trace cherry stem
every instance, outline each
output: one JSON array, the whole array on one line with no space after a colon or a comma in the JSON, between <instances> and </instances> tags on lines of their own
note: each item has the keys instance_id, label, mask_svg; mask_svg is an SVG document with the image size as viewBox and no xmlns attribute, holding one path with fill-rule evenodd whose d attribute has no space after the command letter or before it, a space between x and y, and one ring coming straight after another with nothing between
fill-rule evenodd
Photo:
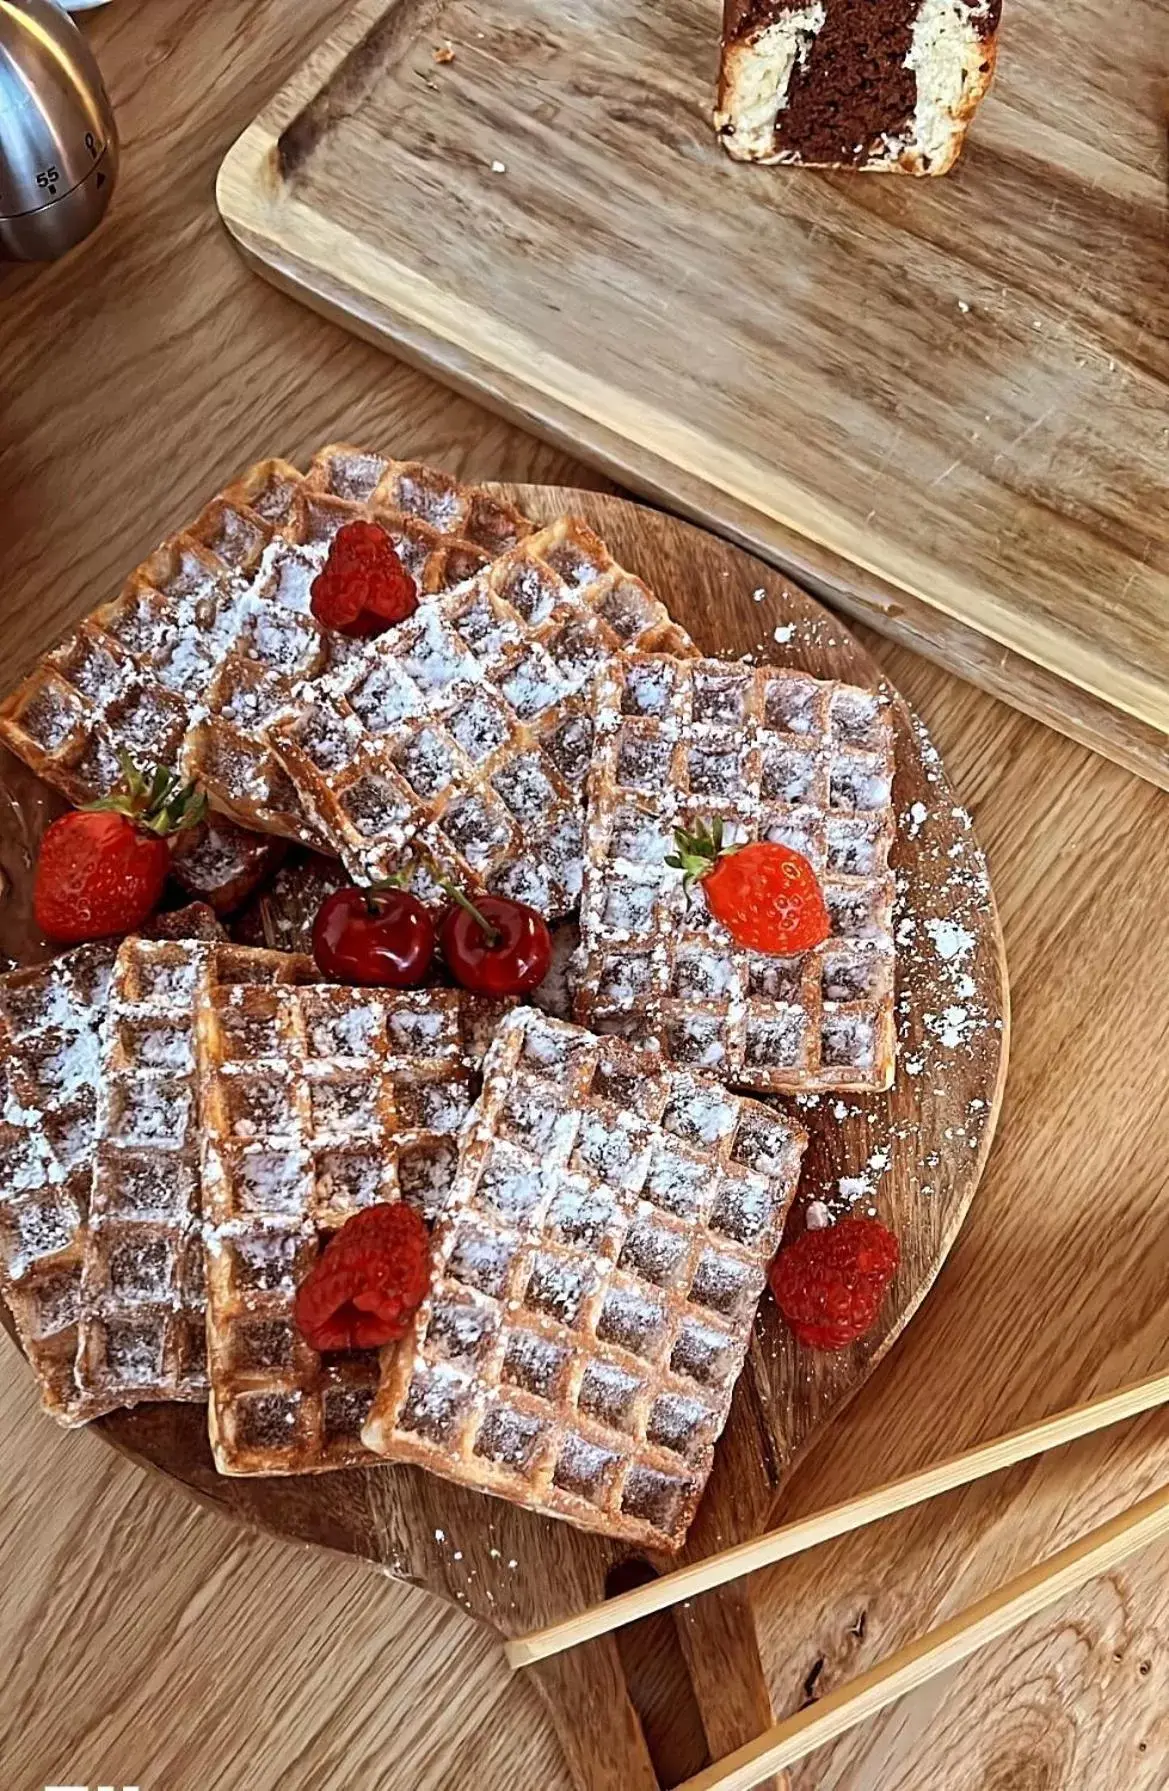
<instances>
[{"instance_id":1,"label":"cherry stem","mask_svg":"<svg viewBox=\"0 0 1169 1791\"><path fill-rule=\"evenodd\" d=\"M486 918L465 893L456 886L440 879L441 885L448 896L473 917L484 933L488 949L493 949L499 941L500 933Z\"/></svg>"},{"instance_id":2,"label":"cherry stem","mask_svg":"<svg viewBox=\"0 0 1169 1791\"><path fill-rule=\"evenodd\" d=\"M406 865L401 869L382 878L367 886L364 892L367 912L371 918L376 918L379 912L376 898L381 893L392 890L409 890L413 877L414 865Z\"/></svg>"},{"instance_id":3,"label":"cherry stem","mask_svg":"<svg viewBox=\"0 0 1169 1791\"><path fill-rule=\"evenodd\" d=\"M499 942L501 935L498 929L492 926L481 911L460 888L444 875L433 857L426 853L420 860L431 877L449 898L471 915L484 933L488 949L493 949Z\"/></svg>"}]
</instances>

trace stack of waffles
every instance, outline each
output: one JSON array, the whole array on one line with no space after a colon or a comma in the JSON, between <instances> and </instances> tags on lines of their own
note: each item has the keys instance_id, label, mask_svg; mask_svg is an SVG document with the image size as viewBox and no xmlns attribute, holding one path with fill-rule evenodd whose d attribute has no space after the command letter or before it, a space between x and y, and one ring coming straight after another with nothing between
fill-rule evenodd
<instances>
[{"instance_id":1,"label":"stack of waffles","mask_svg":"<svg viewBox=\"0 0 1169 1791\"><path fill-rule=\"evenodd\" d=\"M212 500L189 527L163 543L127 580L121 592L40 662L0 711L0 738L40 775L77 805L106 794L118 777L122 752L197 772L219 810L253 830L315 844L301 806L267 741L266 724L295 690L341 660L350 644L319 625L310 612L310 588L337 531L350 520L373 519L384 525L421 591L427 595L453 588L532 531L520 513L476 487L464 486L428 468L331 446L316 456L306 476L280 459L261 462Z\"/></svg>"},{"instance_id":2,"label":"stack of waffles","mask_svg":"<svg viewBox=\"0 0 1169 1791\"><path fill-rule=\"evenodd\" d=\"M256 466L138 569L123 591L42 661L0 710L0 738L74 802L108 790L121 752L163 758L202 783L216 812L177 870L185 886L224 912L271 873L289 839L329 856L313 887L374 882L407 866L424 900L444 881L525 901L559 928L558 1015L438 987L402 992L324 986L307 957L211 939L125 940L1 979L0 1282L50 1410L69 1423L145 1399L207 1400L215 1464L226 1474L293 1474L398 1460L638 1545L679 1548L702 1494L800 1172L807 1137L782 1095L888 1088L893 1075L892 730L885 696L785 669L704 659L654 594L576 518L537 526L491 494L415 464L332 445L303 474L280 460ZM407 1338L382 1350L319 1356L296 1327L296 1292L335 1232L364 1207L401 1198L431 1227L432 1283ZM676 834L717 823L728 845L773 839L804 854L819 880L833 929L825 943L791 958L744 949L672 864ZM419 583L419 608L372 641L325 630L310 613L311 585L342 522L379 521Z\"/></svg>"},{"instance_id":3,"label":"stack of waffles","mask_svg":"<svg viewBox=\"0 0 1169 1791\"><path fill-rule=\"evenodd\" d=\"M5 1100L0 1137L0 1282L50 1412L70 1425L143 1400L210 1400L217 1463L224 1472L295 1472L366 1459L358 1437L378 1380L376 1360L323 1363L296 1335L290 1316L296 1289L334 1230L363 1205L406 1198L433 1224L448 1204L482 1036L499 1018L495 1007L457 990L372 991L321 985L311 958L209 939L131 939L80 949L49 965L0 978Z\"/></svg>"}]
</instances>

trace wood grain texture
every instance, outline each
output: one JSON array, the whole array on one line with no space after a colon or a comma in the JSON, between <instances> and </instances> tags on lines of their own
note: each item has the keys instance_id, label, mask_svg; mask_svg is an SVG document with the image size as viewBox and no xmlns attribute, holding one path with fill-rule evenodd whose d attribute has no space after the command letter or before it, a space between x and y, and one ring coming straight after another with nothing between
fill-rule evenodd
<instances>
[{"instance_id":1,"label":"wood grain texture","mask_svg":"<svg viewBox=\"0 0 1169 1791\"><path fill-rule=\"evenodd\" d=\"M898 648L881 658L935 735L990 854L1015 980L1012 1078L997 1150L937 1289L888 1360L787 1486L777 1516L795 1516L1166 1365L1162 1225L1169 1113L1169 943L1154 924L1169 871L1169 810L1163 796ZM88 21L128 145L124 178L107 228L66 264L0 271L1 638L11 676L143 556L177 515L191 514L224 465L244 465L274 445L299 458L327 436L386 441L473 475L581 483L581 467L304 312L246 273L212 213L213 172L232 139L343 9L327 2L124 0ZM229 1527L88 1436L64 1437L41 1419L16 1354L0 1343L0 1501L3 1505L0 1745L4 1784L128 1782L177 1791L570 1791L568 1772L535 1688L505 1674L496 1643L462 1614L357 1564ZM800 1767L799 1791L1162 1791L1169 1768L1169 1552L1159 1550ZM1163 1417L1091 1441L760 1576L752 1600L777 1714L865 1666L1169 1477L1169 1423ZM693 1734L682 1702L655 1712L654 1728Z\"/></svg>"},{"instance_id":2,"label":"wood grain texture","mask_svg":"<svg viewBox=\"0 0 1169 1791\"><path fill-rule=\"evenodd\" d=\"M913 627L938 657L1163 783L1169 782L1169 515L1162 476L1167 442L1164 47L1154 0L1115 11L1089 0L1053 15L1044 0L1016 0L1003 27L999 76L957 173L933 184L803 175L731 165L707 125L719 30L715 0L682 0L665 15L649 0L510 0L487 11L475 0L359 0L329 44L311 58L234 148L219 177L220 209L247 256L285 288L588 456L615 476L727 531L895 635Z\"/></svg>"},{"instance_id":3,"label":"wood grain texture","mask_svg":"<svg viewBox=\"0 0 1169 1791\"><path fill-rule=\"evenodd\" d=\"M618 1591L611 1587L609 1599L554 1626L507 1641L504 1657L517 1669L621 1629L634 1621L672 1609L712 1589L731 1586L778 1563L992 1475L1169 1404L1169 1372L1162 1372L988 1441L796 1521L779 1526L750 1541L675 1568L660 1578L650 1578ZM1133 1549L1150 1541L1141 1520L1133 1518ZM1051 1602L1063 1593L1062 1581Z\"/></svg>"},{"instance_id":4,"label":"wood grain texture","mask_svg":"<svg viewBox=\"0 0 1169 1791\"><path fill-rule=\"evenodd\" d=\"M1029 1568L872 1668L764 1732L755 1741L710 1765L678 1787L678 1791L756 1791L770 1772L794 1765L956 1667L1055 1605L1068 1602L1092 1583L1127 1564L1135 1556L1169 1538L1169 1486L1163 1486L1148 1497Z\"/></svg>"}]
</instances>

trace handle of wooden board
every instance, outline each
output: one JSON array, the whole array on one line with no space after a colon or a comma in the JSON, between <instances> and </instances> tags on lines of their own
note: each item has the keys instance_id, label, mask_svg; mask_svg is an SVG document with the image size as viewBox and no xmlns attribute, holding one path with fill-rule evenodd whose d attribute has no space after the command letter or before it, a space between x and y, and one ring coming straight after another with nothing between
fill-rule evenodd
<instances>
[{"instance_id":1,"label":"handle of wooden board","mask_svg":"<svg viewBox=\"0 0 1169 1791\"><path fill-rule=\"evenodd\" d=\"M569 1655L555 1656L534 1666L532 1677L556 1731L576 1791L659 1791L662 1783L628 1687L627 1666L614 1637L604 1637ZM705 1602L710 1608L691 1634L692 1651L683 1649L707 1744L705 1752L667 1768L665 1783L676 1783L679 1771L692 1771L697 1759L719 1757L746 1743L772 1724L774 1715L758 1655L753 1617L739 1587ZM765 1791L789 1791L787 1776L764 1775L760 1782ZM741 1600L737 1624L729 1622L734 1613L717 1609L721 1598ZM730 1624L725 1635L718 1626L720 1617Z\"/></svg>"},{"instance_id":2,"label":"handle of wooden board","mask_svg":"<svg viewBox=\"0 0 1169 1791\"><path fill-rule=\"evenodd\" d=\"M891 1656L887 1661L760 1736L753 1742L687 1780L676 1791L754 1791L771 1773L793 1765L814 1750L834 1740L901 1697L923 1685L1160 1538L1169 1536L1169 1490L1168 1486L976 1603L963 1613Z\"/></svg>"},{"instance_id":3,"label":"handle of wooden board","mask_svg":"<svg viewBox=\"0 0 1169 1791\"><path fill-rule=\"evenodd\" d=\"M1148 1410L1169 1402L1169 1373L1164 1373L977 1447L947 1461L692 1564L562 1622L509 1641L505 1656L513 1669L529 1665L646 1616L702 1594L808 1549Z\"/></svg>"},{"instance_id":4,"label":"handle of wooden board","mask_svg":"<svg viewBox=\"0 0 1169 1791\"><path fill-rule=\"evenodd\" d=\"M558 1734L576 1791L658 1791L659 1785L675 1785L705 1763L731 1753L771 1727L775 1720L746 1584L731 1586L682 1610L669 1611L632 1630L598 1638L571 1654L561 1653L534 1665L533 1678ZM774 1501L779 1467L754 1382L743 1376L725 1429L715 1479L690 1531L686 1548L705 1553L759 1532ZM625 1557L611 1564L605 1585L628 1587L654 1577L650 1562ZM789 1791L787 1776L765 1779L765 1791Z\"/></svg>"},{"instance_id":5,"label":"handle of wooden board","mask_svg":"<svg viewBox=\"0 0 1169 1791\"><path fill-rule=\"evenodd\" d=\"M720 1589L685 1612L674 1610L676 1631L698 1707L710 1757L717 1759L738 1749L774 1723L775 1715L759 1649L754 1615L746 1587L736 1585ZM760 1791L790 1791L787 1776L773 1778L765 1773Z\"/></svg>"},{"instance_id":6,"label":"handle of wooden board","mask_svg":"<svg viewBox=\"0 0 1169 1791\"><path fill-rule=\"evenodd\" d=\"M760 1654L755 1619L746 1582L729 1585L670 1613L701 1719L709 1759L716 1760L748 1743L776 1721L769 1685ZM722 1438L710 1496L701 1503L685 1545L688 1559L708 1556L759 1533L773 1507L782 1467L755 1377L744 1375L740 1380ZM788 1791L787 1775L767 1782L764 1791ZM625 1632L631 1641L639 1632Z\"/></svg>"},{"instance_id":7,"label":"handle of wooden board","mask_svg":"<svg viewBox=\"0 0 1169 1791\"><path fill-rule=\"evenodd\" d=\"M659 1791L659 1781L639 1720L631 1702L616 1642L606 1637L581 1650L570 1659L552 1659L538 1665L533 1676L558 1737L577 1791Z\"/></svg>"}]
</instances>

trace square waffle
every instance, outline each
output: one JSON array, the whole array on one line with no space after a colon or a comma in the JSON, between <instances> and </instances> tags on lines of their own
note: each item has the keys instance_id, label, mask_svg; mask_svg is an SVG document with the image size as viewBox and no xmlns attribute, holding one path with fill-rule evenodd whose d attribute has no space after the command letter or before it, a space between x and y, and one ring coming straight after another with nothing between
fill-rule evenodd
<instances>
[{"instance_id":1,"label":"square waffle","mask_svg":"<svg viewBox=\"0 0 1169 1791\"><path fill-rule=\"evenodd\" d=\"M219 987L245 977L249 984L315 975L311 961L210 943L129 938L118 951L109 994L98 1094L92 1189L83 1246L77 1378L86 1399L101 1410L159 1399L202 1400L207 1394L200 1148L199 1087L196 1058L196 1002L201 987L212 978Z\"/></svg>"},{"instance_id":2,"label":"square waffle","mask_svg":"<svg viewBox=\"0 0 1169 1791\"><path fill-rule=\"evenodd\" d=\"M95 1120L95 1095L107 998L116 946L104 943L76 949L54 962L0 977L0 1086L4 1095L0 1132L0 1289L13 1315L21 1343L39 1381L45 1408L62 1423L77 1424L96 1414L96 1407L83 1395L76 1372L85 1225L89 1205Z\"/></svg>"},{"instance_id":3,"label":"square waffle","mask_svg":"<svg viewBox=\"0 0 1169 1791\"><path fill-rule=\"evenodd\" d=\"M75 805L105 795L119 776L119 751L143 762L178 766L186 757L217 805L246 827L312 841L294 793L263 739L261 719L299 677L314 675L327 665L340 638L321 629L308 613L311 583L339 526L361 516L383 522L423 591L438 591L465 579L532 527L514 508L418 464L386 461L335 445L320 451L307 476L283 460L263 461L214 499L189 528L166 541L130 576L118 598L100 608L37 665L0 708L0 739ZM367 468L380 467L379 479L361 500L343 494L367 485ZM448 518L476 529L478 541L467 540L445 525ZM209 704L215 718L201 726Z\"/></svg>"},{"instance_id":4,"label":"square waffle","mask_svg":"<svg viewBox=\"0 0 1169 1791\"><path fill-rule=\"evenodd\" d=\"M885 700L878 693L775 667L627 654L614 660L597 684L581 921L582 947L574 1017L596 1029L654 1042L674 1060L708 1070L727 1083L763 1091L871 1090L888 1088L894 1072L892 882L887 856L894 836L892 729ZM790 959L740 949L707 909L699 882L686 892L681 872L667 865L677 827L689 831L720 817L728 845L772 838L806 855L819 878L832 922L831 938L813 951Z\"/></svg>"},{"instance_id":5,"label":"square waffle","mask_svg":"<svg viewBox=\"0 0 1169 1791\"><path fill-rule=\"evenodd\" d=\"M576 904L581 878L581 804L592 739L588 700L592 679L624 643L694 650L646 586L616 565L600 540L581 523L565 518L529 536L464 587L421 607L408 621L358 651L310 689L303 709L274 726L270 737L317 830L360 882L383 878L412 850L432 858L446 876L466 887L491 889L527 902L548 917L563 914Z\"/></svg>"},{"instance_id":6,"label":"square waffle","mask_svg":"<svg viewBox=\"0 0 1169 1791\"><path fill-rule=\"evenodd\" d=\"M409 1336L391 1357L363 1436L371 1450L631 1543L674 1551L681 1545L704 1488L748 1343L759 1296L797 1184L807 1134L790 1115L733 1094L648 1052L521 1008L504 1020L484 1065L484 1092L466 1124L452 1199L435 1232L432 1288Z\"/></svg>"},{"instance_id":7,"label":"square waffle","mask_svg":"<svg viewBox=\"0 0 1169 1791\"><path fill-rule=\"evenodd\" d=\"M470 1105L470 1079L464 1053L463 1004L454 990L389 991L332 987L235 988L211 985L203 995L198 1022L204 1097L204 1197L207 1225L208 1335L211 1382L210 1429L217 1468L231 1475L306 1473L370 1461L359 1437L380 1377L377 1351L320 1356L302 1338L292 1318L296 1291L331 1234L360 1208L403 1196L432 1218L444 1208L456 1165L455 1138Z\"/></svg>"}]
</instances>

